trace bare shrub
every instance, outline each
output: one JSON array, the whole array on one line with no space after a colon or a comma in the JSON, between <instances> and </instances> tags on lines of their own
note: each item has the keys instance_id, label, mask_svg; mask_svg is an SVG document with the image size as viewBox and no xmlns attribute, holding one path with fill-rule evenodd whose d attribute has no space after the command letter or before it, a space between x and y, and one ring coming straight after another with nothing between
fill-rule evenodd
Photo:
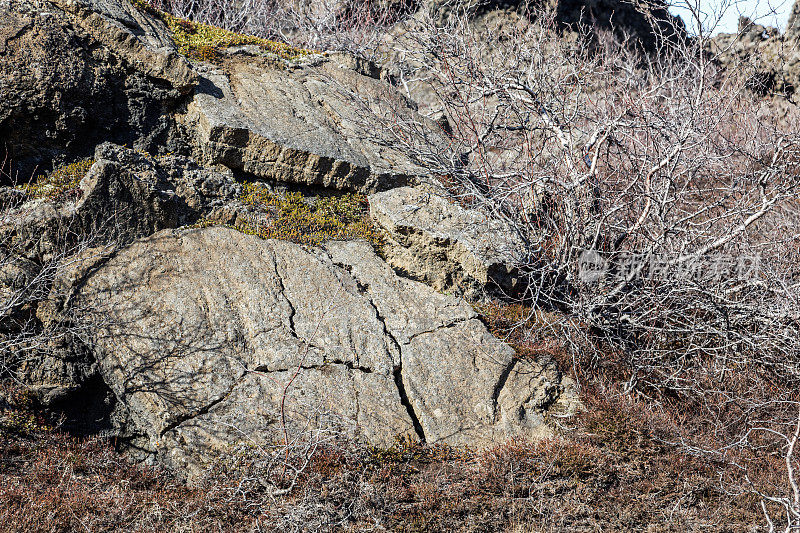
<instances>
[{"instance_id":1,"label":"bare shrub","mask_svg":"<svg viewBox=\"0 0 800 533\"><path fill-rule=\"evenodd\" d=\"M418 16L404 36L400 69L414 74L403 80L411 93L425 94L439 128L389 110L383 140L403 149L436 176L442 189L456 200L504 220L525 244L513 265L528 274L528 289L522 300L532 311L518 323L534 320L537 308L561 311L562 319L550 324L554 335L566 337L578 378L591 383L599 366L614 361L614 380L624 382L624 391L680 412L685 421L673 436L688 452L711 455L730 464L757 464L769 451L785 458L794 434L800 381L800 313L796 275L800 140L800 112L779 113L748 88L746 71L723 71L707 52L706 35L684 41L663 40L655 53L641 57L610 36L600 40L586 31L563 35L548 12L516 25L482 26L471 23L465 11L445 23ZM784 471L783 495L771 501L793 502L792 470Z\"/></svg>"},{"instance_id":2,"label":"bare shrub","mask_svg":"<svg viewBox=\"0 0 800 533\"><path fill-rule=\"evenodd\" d=\"M81 334L80 328L53 321L46 328L37 312L40 302L60 296L53 292L53 283L67 271L93 256L98 257L113 245L101 241L98 234L80 234L65 226L59 226L49 235L55 239L48 242L53 248L43 255L29 259L24 251L19 248L20 241L13 235L4 235L0 245L0 342L0 379L17 379L17 372L21 366L52 354L57 347L68 345L75 336ZM90 252L96 245L101 247Z\"/></svg>"}]
</instances>

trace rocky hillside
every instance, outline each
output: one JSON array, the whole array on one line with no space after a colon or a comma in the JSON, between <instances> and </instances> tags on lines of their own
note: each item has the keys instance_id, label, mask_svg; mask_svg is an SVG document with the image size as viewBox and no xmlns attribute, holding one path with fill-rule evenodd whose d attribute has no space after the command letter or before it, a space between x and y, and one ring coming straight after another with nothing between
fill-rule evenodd
<instances>
[{"instance_id":1,"label":"rocky hillside","mask_svg":"<svg viewBox=\"0 0 800 533\"><path fill-rule=\"evenodd\" d=\"M27 194L5 190L15 204L1 223L15 265L29 279L42 275L42 266L57 257L61 265L46 298L23 310L8 301L6 317L29 316L62 341L57 351L23 362L17 374L34 388L45 405L85 404L90 384L105 383L110 411L105 432L124 437L128 445L191 478L241 439L257 442L342 426L372 443L387 445L402 435L427 442L483 446L517 436L535 438L553 434L546 417L572 411L577 399L553 360L518 359L513 348L492 337L468 303L428 288L474 294L514 284L513 272L503 266L503 257L515 246L494 223L439 196L420 168L370 132L384 125L372 122L361 106L380 105L411 117L415 107L380 79L380 69L349 56L283 48L261 40L221 34L209 50L197 43L180 50L175 32L216 31L172 19L141 5L121 1L53 4L14 3L4 10L3 127L12 175L83 156L91 158L65 184L48 177L27 186ZM59 256L81 238L85 244L77 256ZM385 238L384 260L373 247ZM296 219L278 218L288 208ZM367 242L330 240L365 237ZM208 61L188 61L200 52Z\"/></svg>"},{"instance_id":2,"label":"rocky hillside","mask_svg":"<svg viewBox=\"0 0 800 533\"><path fill-rule=\"evenodd\" d=\"M708 48L709 52L717 56L720 63L732 72L749 77L752 88L764 95L774 95L797 103L797 89L800 85L800 2L796 2L784 33L780 33L776 28L766 27L742 17L739 23L739 31L735 34L721 34L715 37Z\"/></svg>"},{"instance_id":3,"label":"rocky hillside","mask_svg":"<svg viewBox=\"0 0 800 533\"><path fill-rule=\"evenodd\" d=\"M563 301L581 288L563 269L537 277L519 266L551 264L567 237L533 242L506 210L482 208L476 199L494 184L489 174L454 195L455 174L504 152L503 142L450 155L458 143L451 117L429 102L448 90L445 54L425 66L390 55L383 66L349 53L312 50L175 17L139 0L0 0L0 476L13 490L0 489L0 516L19 530L32 527L34 501L95 517L97 528L208 527L256 530L267 514L276 530L367 528L370 522L403 530L489 530L530 528L535 498L547 494L553 511L543 529L643 529L652 501L661 527L682 529L752 525L753 494L731 496L713 482L718 464L678 451L675 439L694 404L666 385L637 388L637 373L622 368L638 342L662 325L654 317L645 332L600 334L599 322L625 313L586 297L586 315L569 314ZM566 164L581 175L503 197L540 236L553 229L552 221L599 213L601 200L590 196L602 145L621 151L610 129L589 134L575 126L581 156L559 157L566 130L528 86L525 104L536 110L552 137L532 159L543 168ZM585 22L635 41L625 54L652 49L660 32L674 45L686 36L660 3L647 16L625 4L559 2L559 29ZM756 27L743 42L718 37L722 65L760 51L766 82L749 87L796 99L798 56L794 18L785 36L771 36ZM501 129L511 145L538 142L520 133L532 122L530 112L496 125L505 97L498 92L469 95L496 108L479 144ZM169 520L133 505L107 515L84 495L106 484L133 501L153 499ZM517 1L471 11L475 25L528 26ZM653 204L653 176L673 163L670 156L633 185L646 187L646 205L619 244L643 226ZM605 254L616 241L583 222L574 234L591 239ZM564 208L552 200L561 182L585 195ZM71 461L77 465L69 495L51 484ZM408 29L421 22L412 17L389 32L396 45L409 46ZM435 174L418 155L423 148L452 166ZM594 353L562 332L571 327L597 342ZM679 347L692 327L658 345L659 355ZM501 40L486 56L512 71L514 61L503 64ZM426 93L413 83L445 73ZM628 86L634 95L646 77L634 71ZM506 154L498 157L503 171L522 163ZM449 2L425 5L447 19ZM784 56L781 71L762 48ZM623 177L631 166L600 169ZM536 309L530 295L549 291Z\"/></svg>"}]
</instances>

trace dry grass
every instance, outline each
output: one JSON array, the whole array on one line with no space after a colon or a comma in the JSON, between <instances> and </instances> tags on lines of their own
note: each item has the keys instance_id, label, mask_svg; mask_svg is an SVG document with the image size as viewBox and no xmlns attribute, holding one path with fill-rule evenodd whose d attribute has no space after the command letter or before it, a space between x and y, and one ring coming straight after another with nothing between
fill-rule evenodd
<instances>
[{"instance_id":1,"label":"dry grass","mask_svg":"<svg viewBox=\"0 0 800 533\"><path fill-rule=\"evenodd\" d=\"M651 411L646 405L595 391L586 396L587 406L578 427L558 438L535 443L519 439L483 452L399 441L387 450L344 443L321 448L291 495L275 499L259 493L258 483L242 492L243 472L219 467L210 472L201 487L184 487L163 470L133 465L100 439L77 440L48 428L44 421L10 430L5 425L0 436L0 521L6 531L276 531L560 531L748 531L760 521L755 502L746 498L732 498L718 490L714 465L683 454L661 438L671 430L672 421L664 414ZM38 416L14 400L4 411L22 419Z\"/></svg>"}]
</instances>

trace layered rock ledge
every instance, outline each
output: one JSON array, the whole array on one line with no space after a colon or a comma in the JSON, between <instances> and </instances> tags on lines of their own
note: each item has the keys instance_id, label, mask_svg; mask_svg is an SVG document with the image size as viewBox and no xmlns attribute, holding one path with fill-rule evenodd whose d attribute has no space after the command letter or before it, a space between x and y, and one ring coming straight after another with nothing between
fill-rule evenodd
<instances>
[{"instance_id":1,"label":"layered rock ledge","mask_svg":"<svg viewBox=\"0 0 800 533\"><path fill-rule=\"evenodd\" d=\"M454 291L464 294L474 294L486 289L498 289L510 293L520 288L522 282L514 266L524 258L524 245L502 221L491 218L475 210L465 208L433 192L411 187L402 187L370 196L370 211L374 220L387 234L384 252L387 261L398 270L441 291Z\"/></svg>"},{"instance_id":2,"label":"layered rock ledge","mask_svg":"<svg viewBox=\"0 0 800 533\"><path fill-rule=\"evenodd\" d=\"M209 165L220 164L258 177L296 184L318 186L347 191L370 192L422 181L425 172L374 133L386 127L374 118L368 106L377 101L388 108L393 107L406 114L413 114L413 108L383 82L354 70L341 61L321 57L313 64L288 66L244 55L227 60L224 69L207 66L184 119L193 136L193 143L198 159Z\"/></svg>"}]
</instances>

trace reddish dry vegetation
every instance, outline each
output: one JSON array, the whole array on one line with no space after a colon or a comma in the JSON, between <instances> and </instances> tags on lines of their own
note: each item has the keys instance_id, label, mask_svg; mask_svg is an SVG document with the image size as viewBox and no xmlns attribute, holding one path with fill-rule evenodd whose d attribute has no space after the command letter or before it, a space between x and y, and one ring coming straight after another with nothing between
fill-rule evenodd
<instances>
[{"instance_id":1,"label":"reddish dry vegetation","mask_svg":"<svg viewBox=\"0 0 800 533\"><path fill-rule=\"evenodd\" d=\"M591 390L586 398L587 409L561 437L538 443L513 441L482 453L399 441L392 449L332 445L318 452L301 482L289 496L271 499L257 485L221 468L210 473L202 487L188 488L162 470L133 465L102 439L75 439L52 429L17 397L0 410L0 523L5 531L315 531L319 530L458 531L746 531L761 523L756 500L724 494L717 482L718 466L681 453L662 439L672 431L672 420L636 402L611 399Z\"/></svg>"}]
</instances>

